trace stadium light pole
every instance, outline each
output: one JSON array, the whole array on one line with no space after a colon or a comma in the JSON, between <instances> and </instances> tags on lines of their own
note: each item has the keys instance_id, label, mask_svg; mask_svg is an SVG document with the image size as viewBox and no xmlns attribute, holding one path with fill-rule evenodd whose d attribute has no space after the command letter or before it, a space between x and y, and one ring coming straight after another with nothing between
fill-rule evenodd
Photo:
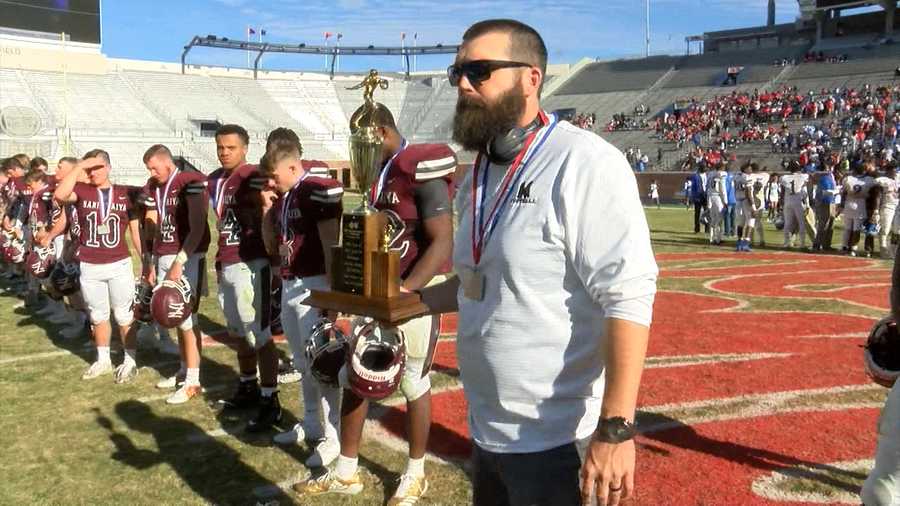
<instances>
[{"instance_id":1,"label":"stadium light pole","mask_svg":"<svg viewBox=\"0 0 900 506\"><path fill-rule=\"evenodd\" d=\"M650 0L645 0L645 18L646 22L645 29L645 57L650 57Z\"/></svg>"}]
</instances>

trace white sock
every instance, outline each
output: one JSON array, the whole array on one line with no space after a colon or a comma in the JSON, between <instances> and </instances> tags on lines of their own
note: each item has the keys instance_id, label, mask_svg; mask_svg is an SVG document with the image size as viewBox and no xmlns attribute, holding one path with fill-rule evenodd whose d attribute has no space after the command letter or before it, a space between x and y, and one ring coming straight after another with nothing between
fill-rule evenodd
<instances>
[{"instance_id":1,"label":"white sock","mask_svg":"<svg viewBox=\"0 0 900 506\"><path fill-rule=\"evenodd\" d=\"M277 387L261 387L260 392L261 390L261 395L264 397L270 397L277 391Z\"/></svg>"},{"instance_id":2,"label":"white sock","mask_svg":"<svg viewBox=\"0 0 900 506\"><path fill-rule=\"evenodd\" d=\"M358 466L358 458L350 458L339 454L335 468L335 473L338 478L344 481L350 481L356 473Z\"/></svg>"},{"instance_id":3,"label":"white sock","mask_svg":"<svg viewBox=\"0 0 900 506\"><path fill-rule=\"evenodd\" d=\"M136 349L127 349L127 347L124 351L125 355L123 364L129 364L136 365Z\"/></svg>"},{"instance_id":4,"label":"white sock","mask_svg":"<svg viewBox=\"0 0 900 506\"><path fill-rule=\"evenodd\" d=\"M240 382L255 382L257 379L257 375L248 375L240 374Z\"/></svg>"},{"instance_id":5,"label":"white sock","mask_svg":"<svg viewBox=\"0 0 900 506\"><path fill-rule=\"evenodd\" d=\"M415 459L409 457L407 469L405 474L414 476L419 477L424 476L424 464L425 460L424 456L421 458Z\"/></svg>"},{"instance_id":6,"label":"white sock","mask_svg":"<svg viewBox=\"0 0 900 506\"><path fill-rule=\"evenodd\" d=\"M110 353L110 346L97 346L97 361L106 362L111 362Z\"/></svg>"},{"instance_id":7,"label":"white sock","mask_svg":"<svg viewBox=\"0 0 900 506\"><path fill-rule=\"evenodd\" d=\"M185 375L185 384L193 386L195 385L199 385L199 368L187 368Z\"/></svg>"}]
</instances>

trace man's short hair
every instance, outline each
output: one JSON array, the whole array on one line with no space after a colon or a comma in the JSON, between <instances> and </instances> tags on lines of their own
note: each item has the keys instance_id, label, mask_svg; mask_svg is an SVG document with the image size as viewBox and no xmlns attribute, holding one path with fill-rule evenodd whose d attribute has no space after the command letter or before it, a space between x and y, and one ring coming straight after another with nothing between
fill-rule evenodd
<instances>
[{"instance_id":1,"label":"man's short hair","mask_svg":"<svg viewBox=\"0 0 900 506\"><path fill-rule=\"evenodd\" d=\"M109 154L105 150L99 149L94 149L89 151L84 155L83 159L86 159L94 157L98 157L104 160L107 165L111 166L111 162Z\"/></svg>"},{"instance_id":2,"label":"man's short hair","mask_svg":"<svg viewBox=\"0 0 900 506\"><path fill-rule=\"evenodd\" d=\"M463 44L488 33L497 32L509 34L510 38L509 56L512 60L530 64L540 69L542 76L546 76L546 71L548 55L546 46L541 36L534 28L519 21L511 19L491 19L478 22L468 28L463 36Z\"/></svg>"},{"instance_id":3,"label":"man's short hair","mask_svg":"<svg viewBox=\"0 0 900 506\"><path fill-rule=\"evenodd\" d=\"M279 127L271 131L267 136L266 149L268 151L277 145L291 145L295 146L298 152L302 155L302 145L298 135L291 129L283 127Z\"/></svg>"},{"instance_id":4,"label":"man's short hair","mask_svg":"<svg viewBox=\"0 0 900 506\"><path fill-rule=\"evenodd\" d=\"M27 154L23 153L20 153L12 156L12 158L14 158L18 160L22 168L28 167L30 163L30 158Z\"/></svg>"},{"instance_id":5,"label":"man's short hair","mask_svg":"<svg viewBox=\"0 0 900 506\"><path fill-rule=\"evenodd\" d=\"M78 163L78 159L74 157L68 156L59 159L58 163L69 163L75 165Z\"/></svg>"},{"instance_id":6,"label":"man's short hair","mask_svg":"<svg viewBox=\"0 0 900 506\"><path fill-rule=\"evenodd\" d=\"M374 108L370 108L366 105L360 106L352 115L350 121L350 127L351 133L355 133L359 126L372 125L397 130L395 119L388 107L381 103L376 102Z\"/></svg>"},{"instance_id":7,"label":"man's short hair","mask_svg":"<svg viewBox=\"0 0 900 506\"><path fill-rule=\"evenodd\" d=\"M15 157L10 157L2 161L2 171L5 173L11 170L19 169L24 170L24 167L20 161L20 160Z\"/></svg>"},{"instance_id":8,"label":"man's short hair","mask_svg":"<svg viewBox=\"0 0 900 506\"><path fill-rule=\"evenodd\" d=\"M143 156L143 163L146 164L154 157L160 155L166 156L169 160L173 160L173 156L169 148L164 145L160 144L156 144L147 149Z\"/></svg>"},{"instance_id":9,"label":"man's short hair","mask_svg":"<svg viewBox=\"0 0 900 506\"><path fill-rule=\"evenodd\" d=\"M276 140L270 147L260 161L259 168L260 172L264 175L269 176L273 173L277 164L281 161L288 158L299 160L301 155L300 147L288 140Z\"/></svg>"},{"instance_id":10,"label":"man's short hair","mask_svg":"<svg viewBox=\"0 0 900 506\"><path fill-rule=\"evenodd\" d=\"M226 124L221 126L217 129L215 133L215 137L218 138L219 136L230 135L234 134L239 136L244 145L249 145L249 135L247 131L242 126L234 124Z\"/></svg>"},{"instance_id":11,"label":"man's short hair","mask_svg":"<svg viewBox=\"0 0 900 506\"><path fill-rule=\"evenodd\" d=\"M44 158L40 157L35 157L30 161L29 166L30 169L34 169L42 166L47 167L48 165L47 161Z\"/></svg>"},{"instance_id":12,"label":"man's short hair","mask_svg":"<svg viewBox=\"0 0 900 506\"><path fill-rule=\"evenodd\" d=\"M45 182L47 178L46 172L36 168L32 168L24 177L24 183L29 184L39 181Z\"/></svg>"}]
</instances>

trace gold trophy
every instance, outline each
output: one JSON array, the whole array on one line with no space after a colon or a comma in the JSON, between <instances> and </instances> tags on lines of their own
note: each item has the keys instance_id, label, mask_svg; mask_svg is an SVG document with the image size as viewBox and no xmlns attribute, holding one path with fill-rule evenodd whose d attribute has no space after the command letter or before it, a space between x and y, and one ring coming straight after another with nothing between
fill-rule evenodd
<instances>
[{"instance_id":1,"label":"gold trophy","mask_svg":"<svg viewBox=\"0 0 900 506\"><path fill-rule=\"evenodd\" d=\"M350 89L363 88L364 103L351 115L349 148L351 171L356 188L363 197L362 202L357 208L343 215L341 244L332 250L331 291L312 290L306 304L316 307L370 317L390 325L421 313L420 299L417 293L400 293L400 253L389 248L394 233L384 214L376 210L369 202L369 191L382 170L382 138L374 118L375 109L384 105L376 104L372 95L376 88L386 89L388 84L374 69L362 82Z\"/></svg>"}]
</instances>

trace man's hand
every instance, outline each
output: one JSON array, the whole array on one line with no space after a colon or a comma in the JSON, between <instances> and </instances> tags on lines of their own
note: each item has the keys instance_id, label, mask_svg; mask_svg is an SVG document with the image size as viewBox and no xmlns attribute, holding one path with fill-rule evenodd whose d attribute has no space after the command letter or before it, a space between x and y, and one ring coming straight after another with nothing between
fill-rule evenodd
<instances>
[{"instance_id":1,"label":"man's hand","mask_svg":"<svg viewBox=\"0 0 900 506\"><path fill-rule=\"evenodd\" d=\"M607 443L593 439L588 447L581 473L582 485L582 503L588 505L593 497L597 498L597 506L615 506L624 500L632 497L634 488L635 454L634 440L630 440L617 444Z\"/></svg>"},{"instance_id":2,"label":"man's hand","mask_svg":"<svg viewBox=\"0 0 900 506\"><path fill-rule=\"evenodd\" d=\"M156 277L155 266L149 264L144 270L142 276L145 282L146 282L152 287L156 285Z\"/></svg>"},{"instance_id":3,"label":"man's hand","mask_svg":"<svg viewBox=\"0 0 900 506\"><path fill-rule=\"evenodd\" d=\"M49 234L44 231L37 231L34 236L34 242L40 247L45 248L49 245L50 241Z\"/></svg>"},{"instance_id":4,"label":"man's hand","mask_svg":"<svg viewBox=\"0 0 900 506\"><path fill-rule=\"evenodd\" d=\"M273 186L267 185L260 193L263 214L264 214L271 209L278 198L278 196Z\"/></svg>"},{"instance_id":5,"label":"man's hand","mask_svg":"<svg viewBox=\"0 0 900 506\"><path fill-rule=\"evenodd\" d=\"M181 279L183 268L182 264L176 261L177 262L173 262L167 274L165 279L172 281L177 281Z\"/></svg>"}]
</instances>

